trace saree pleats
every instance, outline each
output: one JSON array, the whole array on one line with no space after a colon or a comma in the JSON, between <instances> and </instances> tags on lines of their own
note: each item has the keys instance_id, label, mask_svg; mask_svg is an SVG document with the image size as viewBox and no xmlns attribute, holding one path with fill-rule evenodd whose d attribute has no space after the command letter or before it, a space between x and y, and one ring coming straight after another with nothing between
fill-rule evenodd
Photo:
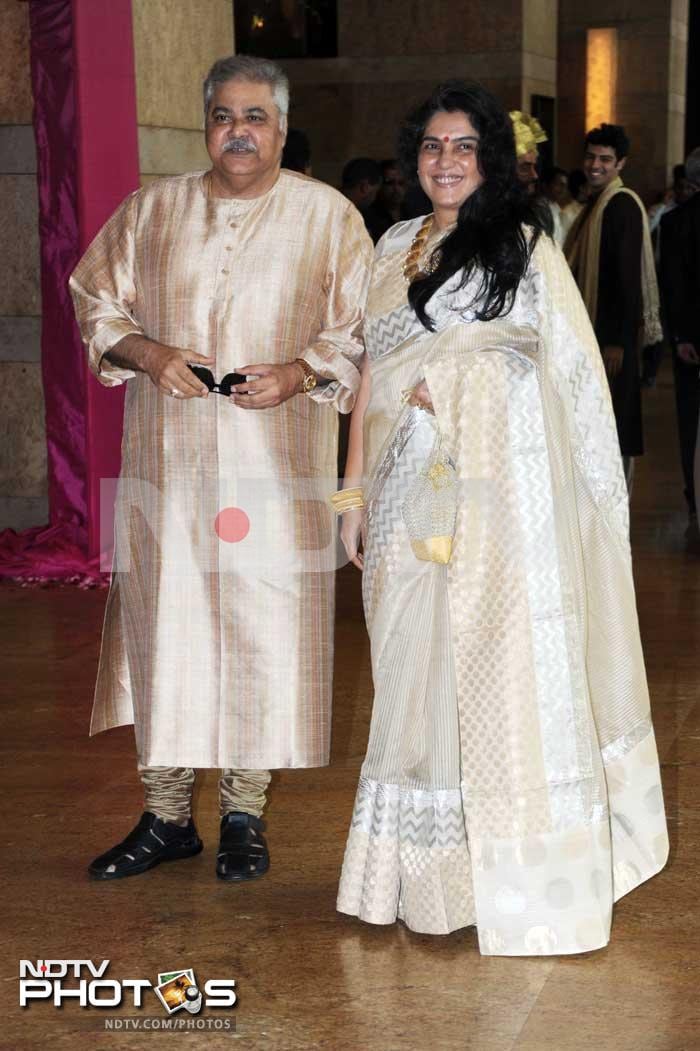
<instances>
[{"instance_id":1,"label":"saree pleats","mask_svg":"<svg viewBox=\"0 0 700 1051\"><path fill-rule=\"evenodd\" d=\"M432 443L436 428L425 415L371 505L371 529L365 551L364 598L371 635L375 700L369 744L357 798L338 907L374 923L392 923L398 914L412 929L427 933L443 933L474 922L469 859L460 785L459 734L455 685L445 566L415 560L400 512L401 500Z\"/></svg>"}]
</instances>

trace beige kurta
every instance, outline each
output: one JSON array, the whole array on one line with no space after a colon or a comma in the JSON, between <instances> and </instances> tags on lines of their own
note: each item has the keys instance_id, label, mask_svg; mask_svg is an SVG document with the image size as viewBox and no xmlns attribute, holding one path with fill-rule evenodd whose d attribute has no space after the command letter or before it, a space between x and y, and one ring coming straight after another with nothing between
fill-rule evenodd
<instances>
[{"instance_id":1,"label":"beige kurta","mask_svg":"<svg viewBox=\"0 0 700 1051\"><path fill-rule=\"evenodd\" d=\"M71 288L92 371L105 386L128 381L115 533L115 565L107 609L91 733L133 721L140 761L147 765L266 768L324 765L328 762L332 674L333 572L335 565L335 535L326 497L336 486L337 410L349 412L359 385L359 337L372 249L359 212L332 188L285 170L269 193L250 201L208 198L203 172L160 180L128 197L96 238L73 275ZM138 332L162 343L216 356L216 378L250 363L288 362L301 355L328 382L311 397L296 396L277 408L246 412L219 395L179 402L160 393L146 376L114 367L102 357L125 335ZM219 512L237 508L233 515L240 539L221 539L216 527Z\"/></svg>"}]
</instances>

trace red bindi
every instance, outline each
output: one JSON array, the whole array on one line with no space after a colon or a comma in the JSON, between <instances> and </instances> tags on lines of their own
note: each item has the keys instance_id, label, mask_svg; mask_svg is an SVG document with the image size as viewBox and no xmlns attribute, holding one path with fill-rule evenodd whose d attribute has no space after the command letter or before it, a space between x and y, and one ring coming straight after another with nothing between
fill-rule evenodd
<instances>
[{"instance_id":1,"label":"red bindi","mask_svg":"<svg viewBox=\"0 0 700 1051\"><path fill-rule=\"evenodd\" d=\"M450 141L449 136L444 136L443 139L444 142L447 143Z\"/></svg>"}]
</instances>

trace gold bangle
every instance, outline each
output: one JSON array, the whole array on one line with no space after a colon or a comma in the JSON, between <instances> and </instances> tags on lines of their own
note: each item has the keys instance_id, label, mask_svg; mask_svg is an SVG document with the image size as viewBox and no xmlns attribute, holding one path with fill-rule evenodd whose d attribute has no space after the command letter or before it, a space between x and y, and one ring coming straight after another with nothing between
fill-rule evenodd
<instances>
[{"instance_id":1,"label":"gold bangle","mask_svg":"<svg viewBox=\"0 0 700 1051\"><path fill-rule=\"evenodd\" d=\"M353 488L342 489L333 494L330 498L330 502L336 514L339 515L347 511L357 509L364 507L363 491L361 487L351 487Z\"/></svg>"},{"instance_id":2,"label":"gold bangle","mask_svg":"<svg viewBox=\"0 0 700 1051\"><path fill-rule=\"evenodd\" d=\"M335 513L338 517L349 511L359 509L363 509L365 505L363 502L357 502L339 507L334 508Z\"/></svg>"},{"instance_id":3,"label":"gold bangle","mask_svg":"<svg viewBox=\"0 0 700 1051\"><path fill-rule=\"evenodd\" d=\"M334 511L348 511L353 508L365 508L365 502L362 489L344 489L332 495L330 501Z\"/></svg>"}]
</instances>

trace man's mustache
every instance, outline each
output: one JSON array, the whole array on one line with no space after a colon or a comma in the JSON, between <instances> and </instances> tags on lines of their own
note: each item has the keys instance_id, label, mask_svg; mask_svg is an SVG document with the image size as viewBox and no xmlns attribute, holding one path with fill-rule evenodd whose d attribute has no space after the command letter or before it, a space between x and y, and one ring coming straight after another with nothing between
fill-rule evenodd
<instances>
[{"instance_id":1,"label":"man's mustache","mask_svg":"<svg viewBox=\"0 0 700 1051\"><path fill-rule=\"evenodd\" d=\"M238 137L227 141L223 148L222 152L236 152L257 153L257 148L248 138Z\"/></svg>"}]
</instances>

